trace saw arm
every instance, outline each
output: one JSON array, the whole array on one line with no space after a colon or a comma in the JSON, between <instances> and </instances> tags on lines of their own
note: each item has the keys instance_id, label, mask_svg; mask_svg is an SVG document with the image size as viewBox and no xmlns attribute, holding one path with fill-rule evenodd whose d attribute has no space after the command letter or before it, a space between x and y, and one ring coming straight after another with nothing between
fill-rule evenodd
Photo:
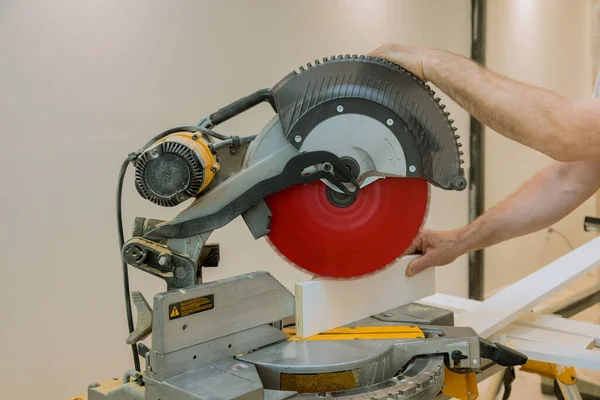
<instances>
[{"instance_id":1,"label":"saw arm","mask_svg":"<svg viewBox=\"0 0 600 400\"><path fill-rule=\"evenodd\" d=\"M354 215L369 213L365 203L382 215L392 213L397 216L380 229L380 221L375 229L385 237L393 229L405 239L397 241L395 253L384 249L385 241L377 239L386 255L365 266L368 272L381 268L409 244L422 225L427 209L428 188L415 182L419 179L444 190L464 190L466 185L456 129L440 101L426 84L405 69L385 61L363 56L337 56L323 59L291 73L271 88L260 90L217 111L194 127L187 127L185 135L175 129L146 145L135 155L136 184L141 195L162 206L174 206L192 197L194 201L170 221L160 221L123 245L122 256L127 263L167 280L169 288L185 287L201 282L199 267L203 264L203 248L211 233L243 215L256 239L266 234L283 256L301 268L310 269L317 259L340 259L336 249L348 246L341 242L328 246L303 241L304 234L281 229L271 230L274 219L293 214L290 200L277 200L294 188L305 190L327 186L322 196L333 213L354 211ZM271 123L256 137L242 138L215 133L213 128L265 101L277 112ZM336 225L352 224L360 233L346 233L347 239L358 240L373 228L355 225L356 215L332 223ZM315 259L301 260L293 252L306 253L302 246L330 248L333 253L315 255ZM381 204L386 192L404 200L398 206ZM377 183L388 178L405 178L403 186ZM313 273L336 275L337 265ZM349 269L346 274L363 274L363 271ZM292 247L284 242L288 238L294 241ZM179 260L179 266L172 265L173 260ZM320 221L331 221L322 215ZM299 214L301 220L310 221Z\"/></svg>"}]
</instances>

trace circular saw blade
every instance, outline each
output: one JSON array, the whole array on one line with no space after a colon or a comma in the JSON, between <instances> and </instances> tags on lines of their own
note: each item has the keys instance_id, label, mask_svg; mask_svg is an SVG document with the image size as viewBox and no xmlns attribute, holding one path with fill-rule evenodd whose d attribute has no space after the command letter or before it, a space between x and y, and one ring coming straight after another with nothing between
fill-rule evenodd
<instances>
[{"instance_id":1,"label":"circular saw blade","mask_svg":"<svg viewBox=\"0 0 600 400\"><path fill-rule=\"evenodd\" d=\"M296 267L322 277L337 278L355 278L371 274L391 264L405 252L424 224L429 205L429 185L426 180L413 178L388 178L377 179L361 189L354 203L345 207L339 207L330 202L327 195L327 186L319 181L304 185L296 185L265 198L272 213L269 240L281 256Z\"/></svg>"}]
</instances>

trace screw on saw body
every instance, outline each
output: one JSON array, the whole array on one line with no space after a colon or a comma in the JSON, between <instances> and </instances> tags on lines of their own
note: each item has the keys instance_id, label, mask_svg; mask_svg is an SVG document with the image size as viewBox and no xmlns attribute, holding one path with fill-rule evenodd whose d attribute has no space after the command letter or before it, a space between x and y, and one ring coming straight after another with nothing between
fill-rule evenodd
<instances>
[{"instance_id":1,"label":"screw on saw body","mask_svg":"<svg viewBox=\"0 0 600 400\"><path fill-rule=\"evenodd\" d=\"M300 135L296 135L294 138L295 142L299 143L300 142L302 141L302 137Z\"/></svg>"},{"instance_id":2,"label":"screw on saw body","mask_svg":"<svg viewBox=\"0 0 600 400\"><path fill-rule=\"evenodd\" d=\"M387 119L386 123L388 126L392 126L394 122L391 118L389 119Z\"/></svg>"},{"instance_id":3,"label":"screw on saw body","mask_svg":"<svg viewBox=\"0 0 600 400\"><path fill-rule=\"evenodd\" d=\"M414 165L410 165L409 167L409 171L412 173L414 173L416 171L416 167Z\"/></svg>"},{"instance_id":4,"label":"screw on saw body","mask_svg":"<svg viewBox=\"0 0 600 400\"><path fill-rule=\"evenodd\" d=\"M167 254L163 254L159 256L158 261L159 265L163 266L167 265L170 261L171 257Z\"/></svg>"},{"instance_id":5,"label":"screw on saw body","mask_svg":"<svg viewBox=\"0 0 600 400\"><path fill-rule=\"evenodd\" d=\"M339 113L343 112L344 111L344 107L342 105L338 105L336 109Z\"/></svg>"}]
</instances>

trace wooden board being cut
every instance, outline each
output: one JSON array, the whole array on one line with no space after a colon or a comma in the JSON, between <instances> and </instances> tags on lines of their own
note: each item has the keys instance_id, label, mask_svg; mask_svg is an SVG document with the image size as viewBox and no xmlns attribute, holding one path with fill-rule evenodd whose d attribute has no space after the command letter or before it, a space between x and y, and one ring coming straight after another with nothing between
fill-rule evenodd
<instances>
[{"instance_id":1,"label":"wooden board being cut","mask_svg":"<svg viewBox=\"0 0 600 400\"><path fill-rule=\"evenodd\" d=\"M468 326L472 328L482 337L488 337L531 310L552 295L584 274L600 266L600 237L592 240L533 273L522 279L473 308L456 316L455 321L456 326Z\"/></svg>"},{"instance_id":2,"label":"wooden board being cut","mask_svg":"<svg viewBox=\"0 0 600 400\"><path fill-rule=\"evenodd\" d=\"M418 256L408 256L402 258L395 264L373 275L351 280L331 280L325 279L302 282L297 284L295 289L296 301L296 336L300 338L310 337L328 330L349 324L431 295L435 292L435 271L431 269L411 278L406 277L405 272L408 263Z\"/></svg>"}]
</instances>

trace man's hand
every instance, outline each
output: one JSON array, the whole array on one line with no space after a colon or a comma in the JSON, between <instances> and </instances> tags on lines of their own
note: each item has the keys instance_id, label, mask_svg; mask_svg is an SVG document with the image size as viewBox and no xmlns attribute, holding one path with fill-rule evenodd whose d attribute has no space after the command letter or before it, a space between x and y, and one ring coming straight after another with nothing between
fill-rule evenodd
<instances>
[{"instance_id":1,"label":"man's hand","mask_svg":"<svg viewBox=\"0 0 600 400\"><path fill-rule=\"evenodd\" d=\"M449 264L465 253L461 243L459 231L455 230L449 231L439 231L423 230L415 239L412 244L405 253L405 255L416 254L423 254L413 261L407 266L406 275L411 277L430 268Z\"/></svg>"},{"instance_id":2,"label":"man's hand","mask_svg":"<svg viewBox=\"0 0 600 400\"><path fill-rule=\"evenodd\" d=\"M390 43L386 43L376 49L368 54L370 56L387 60L403 67L419 77L423 80L427 82L426 69L426 62L429 56L435 50L422 47L396 44Z\"/></svg>"}]
</instances>

